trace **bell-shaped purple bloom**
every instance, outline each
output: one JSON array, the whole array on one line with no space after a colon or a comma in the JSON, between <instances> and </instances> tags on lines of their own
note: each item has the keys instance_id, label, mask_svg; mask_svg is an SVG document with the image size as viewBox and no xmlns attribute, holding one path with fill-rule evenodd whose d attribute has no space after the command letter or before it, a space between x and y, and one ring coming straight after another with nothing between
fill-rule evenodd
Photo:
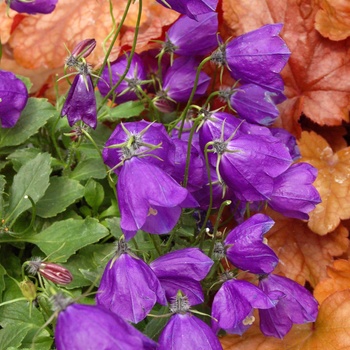
<instances>
[{"instance_id":1,"label":"bell-shaped purple bloom","mask_svg":"<svg viewBox=\"0 0 350 350\"><path fill-rule=\"evenodd\" d=\"M286 216L303 220L308 220L309 216L308 213L314 209L317 204L321 202L321 198L316 188L312 185L317 176L317 169L307 163L298 163L293 165L283 173L274 179L274 190L268 203L270 207L276 211L281 213Z\"/></svg>"},{"instance_id":2,"label":"bell-shaped purple bloom","mask_svg":"<svg viewBox=\"0 0 350 350\"><path fill-rule=\"evenodd\" d=\"M121 103L139 99L138 87L142 87L145 83L143 82L146 78L146 72L142 61L138 54L134 53L132 57L130 66L125 77L115 89L113 92L117 96L113 99L117 103ZM106 66L103 71L97 85L100 92L103 96L107 95L115 84L119 81L121 76L123 76L127 68L128 62L128 54L121 56L115 61L111 63L110 68Z\"/></svg>"},{"instance_id":3,"label":"bell-shaped purple bloom","mask_svg":"<svg viewBox=\"0 0 350 350\"><path fill-rule=\"evenodd\" d=\"M266 215L262 214L255 214L247 220L229 232L229 233L224 241L225 250L225 254L230 262L240 269L249 271L258 274L269 273L273 271L278 262L278 258L272 249L268 245L263 242L263 236L274 225L274 221Z\"/></svg>"},{"instance_id":4,"label":"bell-shaped purple bloom","mask_svg":"<svg viewBox=\"0 0 350 350\"><path fill-rule=\"evenodd\" d=\"M241 118L253 123L269 126L275 121L279 114L279 112L275 104L274 98L276 93L266 90L255 84L246 84L239 87L236 92L232 94L230 101L231 105Z\"/></svg>"},{"instance_id":5,"label":"bell-shaped purple bloom","mask_svg":"<svg viewBox=\"0 0 350 350\"><path fill-rule=\"evenodd\" d=\"M230 333L242 335L250 326L254 322L254 318L252 316L253 308L262 309L270 309L276 304L262 291L254 285L246 281L232 279L224 282L214 298L212 306L212 317L218 321L212 320L212 327L215 333L221 328Z\"/></svg>"},{"instance_id":6,"label":"bell-shaped purple bloom","mask_svg":"<svg viewBox=\"0 0 350 350\"><path fill-rule=\"evenodd\" d=\"M148 163L152 163L168 173L172 173L175 163L175 146L173 142L170 138L163 124L157 123L152 123L143 120L135 122L130 122L118 125L106 143L103 152L103 160L110 168L114 168L114 173L119 174L121 168L115 168L115 166L131 156L142 156ZM113 148L113 145L119 145L119 148Z\"/></svg>"},{"instance_id":7,"label":"bell-shaped purple bloom","mask_svg":"<svg viewBox=\"0 0 350 350\"><path fill-rule=\"evenodd\" d=\"M0 70L0 114L1 126L4 128L10 128L14 126L17 122L23 109L24 109L27 103L28 97L28 92L26 87L24 83L19 79L11 72Z\"/></svg>"},{"instance_id":8,"label":"bell-shaped purple bloom","mask_svg":"<svg viewBox=\"0 0 350 350\"><path fill-rule=\"evenodd\" d=\"M279 74L286 64L290 54L290 52L284 40L278 36L284 24L279 23L266 25L256 30L249 32L234 39L227 44L223 44L212 56L213 61L222 65L227 65L233 78L243 83L252 83L262 86L265 90L273 91L279 94L283 92L284 86L283 80Z\"/></svg>"},{"instance_id":9,"label":"bell-shaped purple bloom","mask_svg":"<svg viewBox=\"0 0 350 350\"><path fill-rule=\"evenodd\" d=\"M275 294L277 296L278 302L275 307L268 310L259 310L260 320L260 328L263 333L268 336L272 336L282 338L288 333L294 323L301 324L315 321L318 313L318 304L316 300L308 290L296 282L285 277L270 274L270 275L260 280L259 287L272 298Z\"/></svg>"},{"instance_id":10,"label":"bell-shaped purple bloom","mask_svg":"<svg viewBox=\"0 0 350 350\"><path fill-rule=\"evenodd\" d=\"M180 217L183 208L190 208L197 207L198 203L193 199L188 190L182 187L168 174L158 167L150 163L144 158L133 157L125 161L119 175L117 186L117 191L119 206L121 214L121 227L127 240L131 239L136 233L140 229L152 234L164 234L168 233L174 228Z\"/></svg>"},{"instance_id":11,"label":"bell-shaped purple bloom","mask_svg":"<svg viewBox=\"0 0 350 350\"><path fill-rule=\"evenodd\" d=\"M204 297L200 281L205 278L214 262L198 248L186 248L180 250L174 251L160 257L153 261L150 265L165 291L167 299L171 302L176 296L178 291L181 290L187 297L191 305L195 305L204 302Z\"/></svg>"},{"instance_id":12,"label":"bell-shaped purple bloom","mask_svg":"<svg viewBox=\"0 0 350 350\"><path fill-rule=\"evenodd\" d=\"M215 11L219 0L190 0L192 1L184 0L167 0L165 1L161 0L157 0L157 2L164 6L182 14L186 15L193 19L197 19L197 16L206 13Z\"/></svg>"},{"instance_id":13,"label":"bell-shaped purple bloom","mask_svg":"<svg viewBox=\"0 0 350 350\"><path fill-rule=\"evenodd\" d=\"M190 57L180 57L175 59L173 64L167 71L164 77L163 84L163 89L160 93L164 94L169 98L177 102L187 102L191 94L193 87L196 75L197 65L196 60ZM200 73L196 91L194 95L194 99L197 99L205 94L210 82L210 77L206 73L202 72Z\"/></svg>"},{"instance_id":14,"label":"bell-shaped purple bloom","mask_svg":"<svg viewBox=\"0 0 350 350\"><path fill-rule=\"evenodd\" d=\"M292 159L294 161L300 158L301 158L301 154L299 148L297 144L296 139L293 135L286 130L281 128L270 128L271 134L275 137L279 139L288 149Z\"/></svg>"},{"instance_id":15,"label":"bell-shaped purple bloom","mask_svg":"<svg viewBox=\"0 0 350 350\"><path fill-rule=\"evenodd\" d=\"M218 26L218 15L215 11L197 16L197 21L186 16L180 17L169 29L167 33L167 39L163 46L166 52L172 52L182 56L186 56L207 55L212 50L218 46L217 36Z\"/></svg>"},{"instance_id":16,"label":"bell-shaped purple bloom","mask_svg":"<svg viewBox=\"0 0 350 350\"><path fill-rule=\"evenodd\" d=\"M142 260L127 253L122 253L116 259L112 259L107 265L104 271L96 297L96 301L97 305L102 306L130 322L137 323L144 319L157 302L163 305L167 304L164 292L158 279L150 267Z\"/></svg>"},{"instance_id":17,"label":"bell-shaped purple bloom","mask_svg":"<svg viewBox=\"0 0 350 350\"><path fill-rule=\"evenodd\" d=\"M24 0L25 1L17 0L6 0L6 3L9 3L11 9L16 11L20 13L37 14L37 13L44 14L48 14L54 11L55 8L58 1L59 0L30 0L32 1Z\"/></svg>"},{"instance_id":18,"label":"bell-shaped purple bloom","mask_svg":"<svg viewBox=\"0 0 350 350\"><path fill-rule=\"evenodd\" d=\"M68 122L71 127L80 120L92 128L95 129L97 125L97 117L96 102L92 80L90 74L79 74L76 75L68 93L67 97L61 112L61 116L67 116Z\"/></svg>"},{"instance_id":19,"label":"bell-shaped purple bloom","mask_svg":"<svg viewBox=\"0 0 350 350\"><path fill-rule=\"evenodd\" d=\"M78 304L66 301L62 295L56 294L54 302L57 304L59 313L55 330L55 343L57 350L73 350L88 349L109 350L114 349L133 350L137 349L148 350L154 350L158 348L157 343L147 337L119 316L99 306Z\"/></svg>"}]
</instances>

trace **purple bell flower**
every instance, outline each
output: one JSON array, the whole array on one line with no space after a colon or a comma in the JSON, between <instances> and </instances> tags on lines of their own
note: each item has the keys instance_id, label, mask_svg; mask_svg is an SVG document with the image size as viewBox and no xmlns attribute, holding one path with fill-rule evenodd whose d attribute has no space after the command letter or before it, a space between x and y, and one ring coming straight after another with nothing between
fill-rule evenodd
<instances>
[{"instance_id":1,"label":"purple bell flower","mask_svg":"<svg viewBox=\"0 0 350 350\"><path fill-rule=\"evenodd\" d=\"M278 36L284 24L279 23L277 24L268 24L256 30L249 32L234 39L227 44L223 44L212 56L213 62L222 65L228 66L231 75L234 79L244 83L251 83L259 85L265 89L282 95L284 87L283 80L279 74L286 64L291 53L283 39Z\"/></svg>"},{"instance_id":2,"label":"purple bell flower","mask_svg":"<svg viewBox=\"0 0 350 350\"><path fill-rule=\"evenodd\" d=\"M152 234L164 234L168 233L174 228L180 217L183 208L193 208L198 206L198 204L186 189L182 187L169 175L158 167L148 162L144 159L133 157L125 161L119 175L117 186L117 191L119 206L121 214L121 227L127 240L131 239L139 229Z\"/></svg>"},{"instance_id":3,"label":"purple bell flower","mask_svg":"<svg viewBox=\"0 0 350 350\"><path fill-rule=\"evenodd\" d=\"M232 279L225 281L215 296L212 305L212 317L218 321L212 320L212 328L214 332L218 332L220 328L229 333L242 335L252 324L255 319L252 315L254 308L261 309L269 309L274 307L275 303L262 291L254 285L246 281Z\"/></svg>"},{"instance_id":4,"label":"purple bell flower","mask_svg":"<svg viewBox=\"0 0 350 350\"><path fill-rule=\"evenodd\" d=\"M130 322L137 323L144 319L157 302L163 305L167 305L165 294L157 277L149 266L142 260L132 255L124 241L118 242L118 250L115 258L109 261L104 271L96 297L96 304L102 306Z\"/></svg>"},{"instance_id":5,"label":"purple bell flower","mask_svg":"<svg viewBox=\"0 0 350 350\"><path fill-rule=\"evenodd\" d=\"M190 57L180 57L175 59L173 64L167 71L163 80L163 90L156 94L162 98L168 98L177 102L187 102L191 94L196 75L196 71L197 67L196 60ZM200 72L197 89L194 95L194 99L197 99L205 94L210 82L210 78L205 72Z\"/></svg>"},{"instance_id":6,"label":"purple bell flower","mask_svg":"<svg viewBox=\"0 0 350 350\"><path fill-rule=\"evenodd\" d=\"M174 251L160 257L153 261L150 265L165 291L167 299L171 301L176 297L178 290L181 290L187 297L191 305L201 304L204 301L204 297L200 281L205 278L214 262L210 258L197 248L185 248L180 250Z\"/></svg>"},{"instance_id":7,"label":"purple bell flower","mask_svg":"<svg viewBox=\"0 0 350 350\"><path fill-rule=\"evenodd\" d=\"M37 14L37 13L44 14L48 14L54 11L55 8L58 1L59 0L34 0L30 1L26 0L27 1L15 0L6 0L7 5L9 3L11 9L17 11L18 13Z\"/></svg>"},{"instance_id":8,"label":"purple bell flower","mask_svg":"<svg viewBox=\"0 0 350 350\"><path fill-rule=\"evenodd\" d=\"M165 52L169 52L184 56L206 55L218 45L217 37L218 25L218 14L215 12L210 12L199 16L194 20L186 16L180 17L169 29L167 33L167 39L163 46Z\"/></svg>"},{"instance_id":9,"label":"purple bell flower","mask_svg":"<svg viewBox=\"0 0 350 350\"><path fill-rule=\"evenodd\" d=\"M218 350L222 350L222 347L217 337L208 325L201 320L190 313L190 305L186 296L182 296L181 292L177 294L176 298L170 307L170 310L173 314L160 335L159 340L159 350L182 350L187 349Z\"/></svg>"},{"instance_id":10,"label":"purple bell flower","mask_svg":"<svg viewBox=\"0 0 350 350\"><path fill-rule=\"evenodd\" d=\"M213 252L223 252L230 262L242 270L248 271L252 273L260 274L272 272L278 263L278 258L274 252L263 240L263 235L274 225L274 221L266 215L262 214L256 214L230 231L223 243L218 242ZM219 256L220 258L224 256Z\"/></svg>"},{"instance_id":11,"label":"purple bell flower","mask_svg":"<svg viewBox=\"0 0 350 350\"><path fill-rule=\"evenodd\" d=\"M296 282L285 277L270 274L270 275L261 279L259 285L262 290L272 298L278 299L278 302L275 307L267 310L259 310L260 322L260 328L263 333L268 336L272 336L282 338L288 333L294 323L298 324L302 324L315 321L318 313L318 303L309 291Z\"/></svg>"},{"instance_id":12,"label":"purple bell flower","mask_svg":"<svg viewBox=\"0 0 350 350\"><path fill-rule=\"evenodd\" d=\"M206 13L215 11L219 0L190 0L192 1L184 0L167 0L165 1L161 0L157 0L158 3L162 5L175 11L188 16L193 19L197 19L197 16Z\"/></svg>"},{"instance_id":13,"label":"purple bell flower","mask_svg":"<svg viewBox=\"0 0 350 350\"><path fill-rule=\"evenodd\" d=\"M133 350L137 349L144 350L154 350L158 348L157 343L147 337L119 316L105 309L98 306L78 304L60 294L56 294L53 298L53 304L55 311L59 311L55 332L55 343L57 350L84 350L88 349L109 350L114 349Z\"/></svg>"},{"instance_id":14,"label":"purple bell flower","mask_svg":"<svg viewBox=\"0 0 350 350\"><path fill-rule=\"evenodd\" d=\"M84 74L80 73L76 75L68 93L67 97L61 112L61 116L67 116L68 122L71 127L80 120L92 128L95 129L97 125L97 117L96 102L92 80L90 74Z\"/></svg>"},{"instance_id":15,"label":"purple bell flower","mask_svg":"<svg viewBox=\"0 0 350 350\"><path fill-rule=\"evenodd\" d=\"M254 84L246 84L239 87L232 95L230 101L231 106L238 114L241 118L253 123L268 126L272 124L277 119L279 112L275 104L274 98L276 93L269 91L267 91L259 86Z\"/></svg>"},{"instance_id":16,"label":"purple bell flower","mask_svg":"<svg viewBox=\"0 0 350 350\"><path fill-rule=\"evenodd\" d=\"M317 176L317 169L307 163L298 163L293 165L278 177L274 179L274 190L268 203L271 208L280 213L288 217L304 220L309 220L309 214L321 200L320 196L316 188L312 185Z\"/></svg>"},{"instance_id":17,"label":"purple bell flower","mask_svg":"<svg viewBox=\"0 0 350 350\"><path fill-rule=\"evenodd\" d=\"M118 125L106 143L102 154L104 162L118 175L121 169L120 167L115 168L119 163L121 166L124 160L132 156L139 156L144 158L148 163L152 163L168 173L172 173L175 166L175 146L173 142L170 138L163 124L157 123L152 123L142 120L135 122L130 122ZM114 145L120 146L117 148L113 148Z\"/></svg>"},{"instance_id":18,"label":"purple bell flower","mask_svg":"<svg viewBox=\"0 0 350 350\"><path fill-rule=\"evenodd\" d=\"M296 139L293 135L286 130L281 128L270 128L271 134L275 137L279 139L288 149L292 159L294 161L300 158L301 158L301 154L299 148L297 144Z\"/></svg>"},{"instance_id":19,"label":"purple bell flower","mask_svg":"<svg viewBox=\"0 0 350 350\"><path fill-rule=\"evenodd\" d=\"M2 128L10 128L16 125L22 111L25 107L27 103L28 97L28 92L26 87L24 83L19 79L11 72L0 70L0 116L1 124Z\"/></svg>"},{"instance_id":20,"label":"purple bell flower","mask_svg":"<svg viewBox=\"0 0 350 350\"><path fill-rule=\"evenodd\" d=\"M145 83L142 81L146 80L146 71L142 61L138 54L134 53L132 57L130 67L125 77L115 89L114 92L116 95L114 101L119 104L125 102L139 99L138 87L142 87ZM126 54L121 56L115 61L111 63L110 68L106 66L103 71L97 85L102 96L106 96L112 88L119 80L122 75L124 75L128 62L128 55Z\"/></svg>"}]
</instances>

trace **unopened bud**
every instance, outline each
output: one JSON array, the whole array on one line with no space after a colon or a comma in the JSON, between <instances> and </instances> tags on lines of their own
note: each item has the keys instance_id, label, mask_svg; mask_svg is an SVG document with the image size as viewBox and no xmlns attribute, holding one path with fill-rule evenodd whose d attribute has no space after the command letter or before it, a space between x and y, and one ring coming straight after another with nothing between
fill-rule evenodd
<instances>
[{"instance_id":1,"label":"unopened bud","mask_svg":"<svg viewBox=\"0 0 350 350\"><path fill-rule=\"evenodd\" d=\"M78 68L81 63L79 59L88 57L95 48L96 46L96 40L94 39L85 39L77 44L73 49L70 56L66 59L66 66L71 67L76 67Z\"/></svg>"},{"instance_id":2,"label":"unopened bud","mask_svg":"<svg viewBox=\"0 0 350 350\"><path fill-rule=\"evenodd\" d=\"M19 285L19 286L24 297L30 302L31 302L36 299L37 295L37 288L33 282L29 280L23 280Z\"/></svg>"}]
</instances>

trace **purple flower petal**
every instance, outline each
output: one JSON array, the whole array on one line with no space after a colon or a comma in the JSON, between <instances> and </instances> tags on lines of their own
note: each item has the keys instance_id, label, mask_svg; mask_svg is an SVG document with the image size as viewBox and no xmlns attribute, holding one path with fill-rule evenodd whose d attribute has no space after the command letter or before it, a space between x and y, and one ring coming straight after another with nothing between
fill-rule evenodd
<instances>
[{"instance_id":1,"label":"purple flower petal","mask_svg":"<svg viewBox=\"0 0 350 350\"><path fill-rule=\"evenodd\" d=\"M1 126L4 128L10 128L14 126L17 122L23 109L24 109L27 103L28 97L28 92L26 87L24 83L19 79L11 72L0 70L0 114Z\"/></svg>"},{"instance_id":2,"label":"purple flower petal","mask_svg":"<svg viewBox=\"0 0 350 350\"><path fill-rule=\"evenodd\" d=\"M58 0L34 0L30 1L12 0L6 0L6 3L10 3L10 8L20 13L37 14L37 13L44 14L48 14L54 11Z\"/></svg>"},{"instance_id":3,"label":"purple flower petal","mask_svg":"<svg viewBox=\"0 0 350 350\"><path fill-rule=\"evenodd\" d=\"M270 128L270 130L273 136L279 139L288 149L293 161L297 160L297 159L301 158L300 150L299 149L296 140L296 138L286 130L281 128Z\"/></svg>"},{"instance_id":4,"label":"purple flower petal","mask_svg":"<svg viewBox=\"0 0 350 350\"><path fill-rule=\"evenodd\" d=\"M107 265L103 274L96 298L96 304L110 310L124 319L133 323L137 323L144 319L157 302L166 306L167 302L163 290L156 276L152 270L143 260L131 257L128 253L123 253L115 261L111 260Z\"/></svg>"}]
</instances>

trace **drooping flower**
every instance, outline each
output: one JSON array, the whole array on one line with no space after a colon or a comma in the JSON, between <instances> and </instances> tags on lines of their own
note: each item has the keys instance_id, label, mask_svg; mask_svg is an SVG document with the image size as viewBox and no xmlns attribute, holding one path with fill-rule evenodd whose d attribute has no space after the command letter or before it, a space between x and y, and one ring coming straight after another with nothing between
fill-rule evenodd
<instances>
[{"instance_id":1,"label":"drooping flower","mask_svg":"<svg viewBox=\"0 0 350 350\"><path fill-rule=\"evenodd\" d=\"M181 17L171 26L167 32L167 38L163 46L165 52L174 53L183 56L187 56L206 55L217 46L218 15L215 11L197 16L197 21L186 16Z\"/></svg>"},{"instance_id":2,"label":"drooping flower","mask_svg":"<svg viewBox=\"0 0 350 350\"><path fill-rule=\"evenodd\" d=\"M226 44L222 44L217 51L212 54L212 61L220 65L228 67L231 75L235 80L239 80L242 83L250 83L259 85L265 89L280 94L283 92L284 86L283 80L279 74L286 64L290 54L288 47L282 38L278 36L284 24L279 23L266 25L256 30L249 32L238 37Z\"/></svg>"},{"instance_id":3,"label":"drooping flower","mask_svg":"<svg viewBox=\"0 0 350 350\"><path fill-rule=\"evenodd\" d=\"M274 221L266 215L262 214L255 214L247 220L230 231L223 243L219 242L216 245L214 252L221 252L222 256L217 256L220 258L226 256L230 262L240 269L249 271L256 274L269 273L273 271L278 262L278 258L274 252L263 240L263 235L274 225Z\"/></svg>"},{"instance_id":4,"label":"drooping flower","mask_svg":"<svg viewBox=\"0 0 350 350\"><path fill-rule=\"evenodd\" d=\"M67 116L68 122L71 127L76 123L81 120L87 125L94 129L96 128L97 124L97 117L96 102L92 80L90 74L80 73L76 75L68 93L67 97L61 112L61 116Z\"/></svg>"},{"instance_id":5,"label":"drooping flower","mask_svg":"<svg viewBox=\"0 0 350 350\"><path fill-rule=\"evenodd\" d=\"M209 326L190 312L190 304L187 299L187 297L182 295L182 293L178 293L173 303L171 304L170 309L173 314L164 328L159 338L159 350L182 350L187 349L218 350L222 350L222 347L218 339Z\"/></svg>"},{"instance_id":6,"label":"drooping flower","mask_svg":"<svg viewBox=\"0 0 350 350\"><path fill-rule=\"evenodd\" d=\"M260 322L260 328L263 333L268 336L272 336L282 338L288 333L294 323L301 324L315 321L318 313L318 304L316 300L308 290L294 281L281 276L270 274L270 275L262 277L259 283L260 288L273 299L279 300L275 307L267 310L259 310Z\"/></svg>"},{"instance_id":7,"label":"drooping flower","mask_svg":"<svg viewBox=\"0 0 350 350\"><path fill-rule=\"evenodd\" d=\"M195 305L204 302L204 297L200 281L205 278L214 262L210 258L197 248L185 248L179 250L173 251L162 256L151 262L150 265L165 291L168 301L173 301L177 294L178 290L181 290L187 297L191 305Z\"/></svg>"},{"instance_id":8,"label":"drooping flower","mask_svg":"<svg viewBox=\"0 0 350 350\"><path fill-rule=\"evenodd\" d=\"M55 343L57 350L83 350L90 349L109 350L114 349L133 350L137 349L144 350L154 350L158 348L157 343L147 337L119 316L102 307L91 305L78 304L67 298L61 294L56 294L53 298L53 306L58 315L55 331Z\"/></svg>"},{"instance_id":9,"label":"drooping flower","mask_svg":"<svg viewBox=\"0 0 350 350\"><path fill-rule=\"evenodd\" d=\"M127 240L131 239L139 229L152 234L164 234L168 233L174 228L180 217L183 208L190 208L197 207L198 203L193 199L188 190L182 187L169 175L161 169L142 158L132 157L124 162L120 172L117 187L117 191L119 206L121 214L121 227Z\"/></svg>"},{"instance_id":10,"label":"drooping flower","mask_svg":"<svg viewBox=\"0 0 350 350\"><path fill-rule=\"evenodd\" d=\"M19 79L11 72L0 70L0 114L1 126L4 128L10 128L16 125L22 111L25 107L27 103L28 97L28 92L26 87L24 83Z\"/></svg>"},{"instance_id":11,"label":"drooping flower","mask_svg":"<svg viewBox=\"0 0 350 350\"><path fill-rule=\"evenodd\" d=\"M104 271L96 297L96 301L97 305L102 306L130 322L137 323L144 319L157 302L163 305L167 304L164 292L157 277L149 266L142 260L133 255L128 248L126 243L123 240L118 242L118 249L115 257L109 261Z\"/></svg>"},{"instance_id":12,"label":"drooping flower","mask_svg":"<svg viewBox=\"0 0 350 350\"><path fill-rule=\"evenodd\" d=\"M211 321L214 332L218 332L220 328L223 329L229 333L242 335L252 324L255 319L252 315L253 309L270 309L276 304L262 291L254 285L246 281L233 279L227 279L215 295L212 306L212 317L215 319Z\"/></svg>"},{"instance_id":13,"label":"drooping flower","mask_svg":"<svg viewBox=\"0 0 350 350\"><path fill-rule=\"evenodd\" d=\"M8 3L11 9L16 11L17 12L21 13L36 14L38 13L43 14L48 14L54 11L55 8L58 1L59 0L29 0L31 1L25 0L6 0L6 3Z\"/></svg>"},{"instance_id":14,"label":"drooping flower","mask_svg":"<svg viewBox=\"0 0 350 350\"><path fill-rule=\"evenodd\" d=\"M317 169L307 163L298 163L293 165L283 173L274 179L274 189L270 199L268 202L269 206L276 211L281 213L286 216L303 220L309 220L309 214L321 200L320 196L313 184L317 176Z\"/></svg>"},{"instance_id":15,"label":"drooping flower","mask_svg":"<svg viewBox=\"0 0 350 350\"><path fill-rule=\"evenodd\" d=\"M101 78L98 82L97 86L102 95L105 96L109 93L113 86L120 82L118 86L112 91L116 95L114 101L117 103L121 103L139 99L140 92L137 90L145 84L146 76L146 71L142 61L138 54L134 53L131 59L129 68L124 78L120 81L120 78L125 74L128 64L129 57L128 54L121 56L115 61L111 63L110 68L106 66L101 75Z\"/></svg>"},{"instance_id":16,"label":"drooping flower","mask_svg":"<svg viewBox=\"0 0 350 350\"><path fill-rule=\"evenodd\" d=\"M197 16L206 13L215 11L219 0L194 0L190 1L186 0L157 0L157 2L164 6L187 16L193 19L197 19Z\"/></svg>"}]
</instances>

